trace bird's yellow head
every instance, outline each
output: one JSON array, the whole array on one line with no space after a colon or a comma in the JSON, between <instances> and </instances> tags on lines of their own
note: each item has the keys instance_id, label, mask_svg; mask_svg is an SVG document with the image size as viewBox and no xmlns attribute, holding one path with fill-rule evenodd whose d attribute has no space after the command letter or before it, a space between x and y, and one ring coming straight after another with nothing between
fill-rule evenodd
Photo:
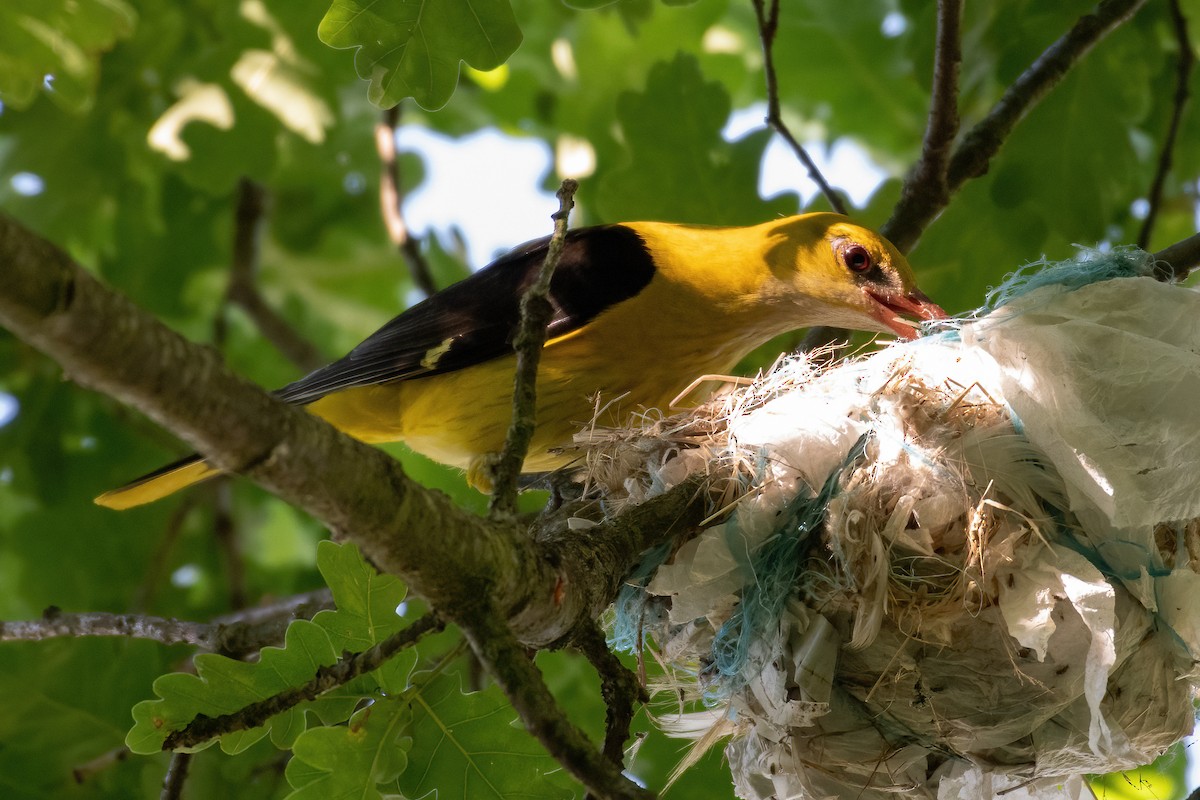
<instances>
[{"instance_id":1,"label":"bird's yellow head","mask_svg":"<svg viewBox=\"0 0 1200 800\"><path fill-rule=\"evenodd\" d=\"M905 339L916 338L916 326L901 315L927 319L945 318L945 312L918 289L912 270L904 256L886 238L837 214L815 213L778 220L768 232L766 259L773 276L772 289L777 301L792 298L799 303L820 302L825 323L858 329L891 332Z\"/></svg>"}]
</instances>

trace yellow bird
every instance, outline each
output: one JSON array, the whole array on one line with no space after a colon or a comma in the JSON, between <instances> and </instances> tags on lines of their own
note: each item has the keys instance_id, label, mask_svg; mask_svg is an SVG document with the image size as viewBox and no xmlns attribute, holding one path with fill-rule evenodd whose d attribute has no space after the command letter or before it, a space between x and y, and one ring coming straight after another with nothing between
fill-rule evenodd
<instances>
[{"instance_id":1,"label":"yellow bird","mask_svg":"<svg viewBox=\"0 0 1200 800\"><path fill-rule=\"evenodd\" d=\"M744 356L776 335L806 326L828 325L916 337L915 327L901 315L938 319L945 313L918 289L906 259L888 240L840 215L816 212L747 227L717 227L641 222L571 230L549 292L554 311L537 378L536 432L523 467L527 473L556 469L572 460L561 451L602 406L601 425L622 424L637 410L665 407L699 375L728 372ZM511 341L520 318L519 301L546 256L548 238L525 244L478 272L405 311L340 359L275 392L281 400L300 405L348 434L368 443L401 441L428 457L466 470L473 485L487 487L486 458L502 448L510 421L514 357ZM96 498L98 504L120 510L146 503L218 474L201 456L193 456Z\"/></svg>"}]
</instances>

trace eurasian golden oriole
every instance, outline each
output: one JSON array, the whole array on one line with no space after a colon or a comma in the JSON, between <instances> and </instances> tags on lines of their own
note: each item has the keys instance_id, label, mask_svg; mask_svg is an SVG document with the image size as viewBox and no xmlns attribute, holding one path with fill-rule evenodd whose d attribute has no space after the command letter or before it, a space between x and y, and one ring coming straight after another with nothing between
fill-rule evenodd
<instances>
[{"instance_id":1,"label":"eurasian golden oriole","mask_svg":"<svg viewBox=\"0 0 1200 800\"><path fill-rule=\"evenodd\" d=\"M623 424L632 411L665 407L699 375L727 372L751 350L779 334L806 326L827 325L916 336L915 327L900 315L934 320L945 313L918 289L906 258L885 238L836 214L812 213L745 227L716 227L640 222L571 230L549 290L554 311L537 376L536 432L523 468L527 473L552 470L571 460L560 451L600 408L599 425ZM511 341L520 319L519 302L544 260L549 239L540 239L517 248L476 273L401 313L342 358L275 392L279 399L304 406L347 434L369 443L400 441L433 459L467 470L472 484L486 485L483 463L502 448L510 420L515 359ZM201 456L193 456L97 498L98 503L116 510L147 503L218 473Z\"/></svg>"}]
</instances>

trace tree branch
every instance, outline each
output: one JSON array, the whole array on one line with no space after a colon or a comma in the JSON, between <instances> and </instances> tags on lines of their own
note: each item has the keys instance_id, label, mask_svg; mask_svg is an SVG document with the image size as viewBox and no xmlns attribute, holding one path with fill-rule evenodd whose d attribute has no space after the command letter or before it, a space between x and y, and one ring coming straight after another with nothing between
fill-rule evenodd
<instances>
[{"instance_id":1,"label":"tree branch","mask_svg":"<svg viewBox=\"0 0 1200 800\"><path fill-rule=\"evenodd\" d=\"M780 106L778 85L773 56L773 47L778 28L779 0L752 0L756 15L764 59L764 69L766 84L768 112L765 122L781 136L807 170L810 177L816 184L835 212L845 215L847 210L840 197L827 181L805 149L792 134L782 117Z\"/></svg>"},{"instance_id":2,"label":"tree branch","mask_svg":"<svg viewBox=\"0 0 1200 800\"><path fill-rule=\"evenodd\" d=\"M929 114L920 158L904 181L899 200L890 217L880 231L903 252L907 252L915 243L920 232L911 216L919 216L917 209L929 206L944 207L949 201L948 175L951 150L959 128L958 99L959 74L962 59L961 40L962 0L939 0L935 55Z\"/></svg>"},{"instance_id":3,"label":"tree branch","mask_svg":"<svg viewBox=\"0 0 1200 800\"><path fill-rule=\"evenodd\" d=\"M1072 28L1049 47L1012 83L986 117L968 132L951 158L948 178L949 188L952 193L968 180L986 174L991 158L996 154L1015 126L1069 71L1094 46L1105 36L1134 14L1146 0L1102 0L1093 12L1080 18Z\"/></svg>"},{"instance_id":4,"label":"tree branch","mask_svg":"<svg viewBox=\"0 0 1200 800\"><path fill-rule=\"evenodd\" d=\"M516 525L492 523L457 508L447 497L414 484L391 456L340 433L302 409L279 402L258 387L226 370L210 348L195 346L95 280L58 249L0 213L0 323L57 360L74 380L127 402L189 442L222 470L243 473L353 542L382 570L397 576L450 620L457 620L457 610L474 602L480 582L487 582L496 606L510 611L515 633L527 646L540 647L564 640L582 619L592 619L606 607L643 550L667 540L703 517L706 497L695 481L632 509L604 525L536 541Z\"/></svg>"},{"instance_id":5,"label":"tree branch","mask_svg":"<svg viewBox=\"0 0 1200 800\"><path fill-rule=\"evenodd\" d=\"M917 196L896 211L887 225L887 234L902 252L907 252L934 218L944 209L950 198L968 180L986 174L992 158L999 150L1017 124L1070 70L1100 40L1135 13L1146 0L1102 0L1092 12L1080 18L1071 29L1051 45L1010 85L987 115L964 135L951 156L947 169L945 193L929 192Z\"/></svg>"},{"instance_id":6,"label":"tree branch","mask_svg":"<svg viewBox=\"0 0 1200 800\"><path fill-rule=\"evenodd\" d=\"M1148 249L1161 202L1166 179L1170 171L1178 132L1189 97L1188 85L1195 61L1187 21L1178 0L1168 0L1168 7L1179 51L1173 109L1160 153L1157 167L1148 196L1148 210L1138 238L1138 247Z\"/></svg>"},{"instance_id":7,"label":"tree branch","mask_svg":"<svg viewBox=\"0 0 1200 800\"><path fill-rule=\"evenodd\" d=\"M153 640L167 645L188 644L211 650L216 628L212 625L144 615L102 613L65 613L52 605L44 611L42 620L0 622L0 641L39 641L53 638L74 637L121 637Z\"/></svg>"},{"instance_id":8,"label":"tree branch","mask_svg":"<svg viewBox=\"0 0 1200 800\"><path fill-rule=\"evenodd\" d=\"M190 764L194 753L173 753L163 781L162 791L160 795L160 800L180 800L183 795L183 789L189 772Z\"/></svg>"},{"instance_id":9,"label":"tree branch","mask_svg":"<svg viewBox=\"0 0 1200 800\"><path fill-rule=\"evenodd\" d=\"M260 184L243 177L238 185L231 274L226 296L229 302L238 306L248 315L265 338L300 369L307 372L320 367L324 360L313 344L301 336L266 302L257 288L256 275L260 258L260 242L269 202L266 190ZM219 319L218 326L224 326Z\"/></svg>"},{"instance_id":10,"label":"tree branch","mask_svg":"<svg viewBox=\"0 0 1200 800\"><path fill-rule=\"evenodd\" d=\"M1155 261L1155 276L1162 280L1182 280L1187 277L1192 270L1200 266L1200 232L1190 237L1174 244L1155 253L1153 257Z\"/></svg>"},{"instance_id":11,"label":"tree branch","mask_svg":"<svg viewBox=\"0 0 1200 800\"><path fill-rule=\"evenodd\" d=\"M606 757L620 768L624 768L624 744L629 737L630 729L635 712L635 704L648 702L649 698L644 687L640 684L636 675L626 668L608 646L604 634L596 624L581 626L574 639L573 643L595 668L601 680L601 693L606 705L606 722L603 752Z\"/></svg>"},{"instance_id":12,"label":"tree branch","mask_svg":"<svg viewBox=\"0 0 1200 800\"><path fill-rule=\"evenodd\" d=\"M210 650L236 658L257 652L267 645L279 645L284 642L287 629L291 622L298 619L311 619L321 611L335 608L332 593L327 587L289 597L273 603L241 609L235 612L214 618L211 623L216 629Z\"/></svg>"},{"instance_id":13,"label":"tree branch","mask_svg":"<svg viewBox=\"0 0 1200 800\"><path fill-rule=\"evenodd\" d=\"M406 260L414 283L428 297L437 291L429 265L420 250L419 242L411 235L402 212L403 199L396 141L396 134L399 123L400 105L382 111L382 119L375 127L375 143L381 166L379 197L382 217L390 239L393 244Z\"/></svg>"},{"instance_id":14,"label":"tree branch","mask_svg":"<svg viewBox=\"0 0 1200 800\"><path fill-rule=\"evenodd\" d=\"M558 192L559 210L553 215L554 229L546 254L536 279L524 294L520 302L521 320L513 342L516 355L511 421L503 449L492 466L493 493L489 505L489 514L494 519L511 519L515 518L519 476L536 426L536 383L538 367L553 309L548 297L551 280L563 252L574 195L578 188L577 180L565 179Z\"/></svg>"},{"instance_id":15,"label":"tree branch","mask_svg":"<svg viewBox=\"0 0 1200 800\"><path fill-rule=\"evenodd\" d=\"M509 628L485 600L477 604L464 627L468 642L506 695L527 728L543 747L596 797L615 800L651 800L653 794L637 786L622 775L620 768L594 747L583 732L569 722L547 687L539 670Z\"/></svg>"},{"instance_id":16,"label":"tree branch","mask_svg":"<svg viewBox=\"0 0 1200 800\"><path fill-rule=\"evenodd\" d=\"M140 614L86 613L65 613L56 607L47 608L41 620L0 622L0 641L38 641L52 638L75 637L122 637L154 640L165 645L188 644L207 651L219 652L236 657L283 641L287 626L294 619L309 619L320 611L333 607L332 594L326 589L295 596L276 604L247 609L220 617L209 623L191 622Z\"/></svg>"},{"instance_id":17,"label":"tree branch","mask_svg":"<svg viewBox=\"0 0 1200 800\"><path fill-rule=\"evenodd\" d=\"M428 633L442 629L444 624L439 617L431 613L423 616L408 626L363 652L344 657L331 666L319 668L312 680L301 686L292 688L264 700L250 704L232 713L211 717L200 714L185 727L168 735L163 743L163 750L195 747L207 741L232 732L256 728L266 723L271 718L303 702L309 701L362 675L377 669L402 650L413 645Z\"/></svg>"},{"instance_id":18,"label":"tree branch","mask_svg":"<svg viewBox=\"0 0 1200 800\"><path fill-rule=\"evenodd\" d=\"M547 693L534 667L514 643L536 648L566 641L583 621L589 623L608 605L643 551L693 528L707 514L708 495L699 476L596 527L568 532L564 517L541 519L533 535L515 524L484 520L455 507L445 496L412 483L392 457L339 433L304 410L282 403L224 368L213 349L192 344L102 285L58 249L0 213L0 323L57 360L74 380L125 401L187 440L222 470L244 473L285 500L317 517L338 535L353 541L378 568L400 577L446 619L459 623L493 674L502 674L509 697L538 736L563 742L554 752L579 751L586 743L566 724L534 718ZM574 767L591 789L603 795L613 786L625 787L615 767L597 752ZM647 794L630 785L613 796L643 797ZM491 611L506 617L511 629L493 618ZM489 636L503 630L493 651Z\"/></svg>"}]
</instances>

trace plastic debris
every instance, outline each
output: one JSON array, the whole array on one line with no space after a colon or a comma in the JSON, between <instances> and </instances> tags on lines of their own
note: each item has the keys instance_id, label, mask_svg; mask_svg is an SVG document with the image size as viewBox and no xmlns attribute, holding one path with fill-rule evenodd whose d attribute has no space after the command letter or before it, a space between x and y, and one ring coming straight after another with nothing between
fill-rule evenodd
<instances>
[{"instance_id":1,"label":"plastic debris","mask_svg":"<svg viewBox=\"0 0 1200 800\"><path fill-rule=\"evenodd\" d=\"M943 334L893 346L823 371L802 357L686 416L628 432L591 432L584 440L592 481L604 486L611 506L642 501L702 469L726 481L726 514L671 554L657 553L627 588L614 623L614 639L633 646L646 638L669 674L671 697L694 700L690 709L661 715L663 729L709 744L723 736L737 794L748 800L783 798L1068 798L1090 796L1082 775L1146 765L1193 729L1200 652L1200 293L1151 280L1145 253L1118 250L1020 277L993 293L997 306Z\"/></svg>"}]
</instances>

